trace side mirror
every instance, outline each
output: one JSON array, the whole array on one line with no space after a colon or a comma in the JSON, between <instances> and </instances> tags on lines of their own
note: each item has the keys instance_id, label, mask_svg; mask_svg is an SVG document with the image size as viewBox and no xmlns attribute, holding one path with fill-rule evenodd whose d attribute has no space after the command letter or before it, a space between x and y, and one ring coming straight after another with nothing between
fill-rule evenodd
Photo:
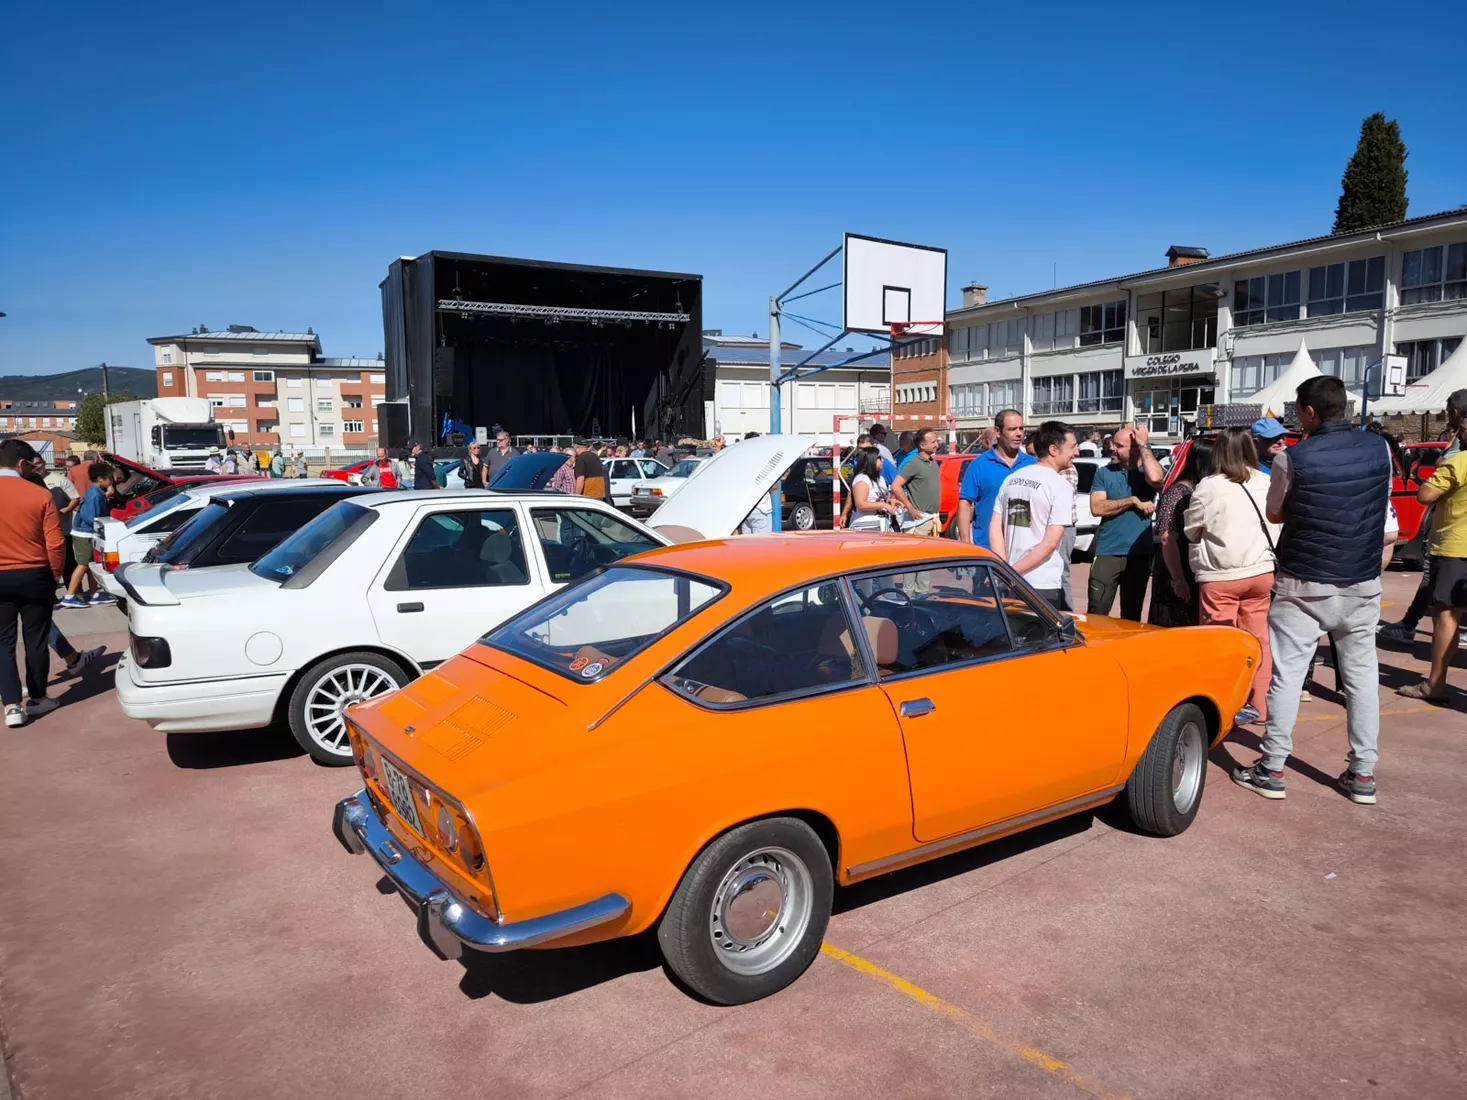
<instances>
[{"instance_id":1,"label":"side mirror","mask_svg":"<svg viewBox=\"0 0 1467 1100\"><path fill-rule=\"evenodd\" d=\"M1075 619L1068 614L1062 616L1057 629L1057 635L1060 641L1065 644L1075 644L1079 638Z\"/></svg>"}]
</instances>

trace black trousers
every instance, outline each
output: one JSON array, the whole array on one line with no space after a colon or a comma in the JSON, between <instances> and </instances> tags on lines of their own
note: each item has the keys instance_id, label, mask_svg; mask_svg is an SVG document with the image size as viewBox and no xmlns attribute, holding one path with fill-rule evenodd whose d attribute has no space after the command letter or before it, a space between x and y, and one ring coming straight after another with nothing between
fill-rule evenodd
<instances>
[{"instance_id":1,"label":"black trousers","mask_svg":"<svg viewBox=\"0 0 1467 1100\"><path fill-rule=\"evenodd\" d=\"M48 638L52 621L55 596L55 580L47 566L34 569L0 570L0 701L6 706L21 703L22 696L16 656L17 637L23 642L26 661L26 688L30 699L45 698L49 671Z\"/></svg>"},{"instance_id":2,"label":"black trousers","mask_svg":"<svg viewBox=\"0 0 1467 1100\"><path fill-rule=\"evenodd\" d=\"M1118 590L1120 594L1121 618L1140 622L1151 568L1151 556L1132 555L1128 556L1098 556L1092 561L1088 584L1088 614L1109 616Z\"/></svg>"}]
</instances>

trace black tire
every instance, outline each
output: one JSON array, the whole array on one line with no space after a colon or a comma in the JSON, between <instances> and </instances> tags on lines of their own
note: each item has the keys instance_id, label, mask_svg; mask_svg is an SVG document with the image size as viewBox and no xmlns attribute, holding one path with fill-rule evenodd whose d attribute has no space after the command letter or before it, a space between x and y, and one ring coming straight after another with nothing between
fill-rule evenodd
<instances>
[{"instance_id":1,"label":"black tire","mask_svg":"<svg viewBox=\"0 0 1467 1100\"><path fill-rule=\"evenodd\" d=\"M711 842L687 870L659 924L657 934L662 953L670 970L695 993L713 1003L729 1005L751 1002L776 993L797 979L817 956L830 916L834 885L831 857L813 829L794 818L769 818L734 828ZM765 881L778 874L790 882L801 878L808 891L807 905L794 904L791 889L780 892L780 908L763 939L744 949L725 933L718 919L726 898L743 894L750 886L724 891L730 877L760 873L764 867L773 867ZM767 950L769 967L760 973L741 972L733 966ZM775 850L782 852L777 865L760 861L755 855ZM803 923L803 928L789 927L789 921ZM803 878L797 873L796 864L806 873Z\"/></svg>"},{"instance_id":2,"label":"black tire","mask_svg":"<svg viewBox=\"0 0 1467 1100\"><path fill-rule=\"evenodd\" d=\"M347 671L349 680L357 680L354 670L361 670L360 679L364 689L353 701L372 697L404 686L412 677L396 662L379 654L365 651L350 651L326 658L309 667L298 681L290 697L287 714L290 731L300 746L320 763L338 766L352 764L352 754L342 725L338 746L315 735L307 718L307 707L327 701L321 692L323 681ZM323 712L315 712L318 732L326 720ZM371 675L367 670L375 670L380 676Z\"/></svg>"},{"instance_id":3,"label":"black tire","mask_svg":"<svg viewBox=\"0 0 1467 1100\"><path fill-rule=\"evenodd\" d=\"M1197 705L1187 703L1173 708L1161 722L1126 785L1125 798L1131 820L1138 829L1159 836L1176 836L1188 828L1197 814L1204 794L1209 740L1205 718Z\"/></svg>"},{"instance_id":4,"label":"black tire","mask_svg":"<svg viewBox=\"0 0 1467 1100\"><path fill-rule=\"evenodd\" d=\"M791 518L790 525L793 530L804 531L814 530L816 523L816 515L813 507L808 503L801 502L795 505L791 512Z\"/></svg>"}]
</instances>

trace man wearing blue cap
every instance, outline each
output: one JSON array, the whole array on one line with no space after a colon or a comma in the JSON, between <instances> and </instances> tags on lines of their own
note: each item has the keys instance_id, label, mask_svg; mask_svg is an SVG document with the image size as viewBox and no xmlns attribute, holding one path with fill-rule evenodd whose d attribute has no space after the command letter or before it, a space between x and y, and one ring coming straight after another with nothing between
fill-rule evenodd
<instances>
[{"instance_id":1,"label":"man wearing blue cap","mask_svg":"<svg viewBox=\"0 0 1467 1100\"><path fill-rule=\"evenodd\" d=\"M1251 427L1251 431L1258 456L1259 468L1264 474L1271 476L1274 457L1283 451L1287 444L1287 430L1276 418L1264 417L1255 421Z\"/></svg>"}]
</instances>

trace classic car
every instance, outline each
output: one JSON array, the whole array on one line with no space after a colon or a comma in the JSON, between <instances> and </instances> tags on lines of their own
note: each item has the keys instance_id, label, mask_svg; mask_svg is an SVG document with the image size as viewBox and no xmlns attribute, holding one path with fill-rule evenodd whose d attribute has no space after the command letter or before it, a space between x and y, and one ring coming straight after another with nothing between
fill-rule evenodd
<instances>
[{"instance_id":1,"label":"classic car","mask_svg":"<svg viewBox=\"0 0 1467 1100\"><path fill-rule=\"evenodd\" d=\"M348 704L395 689L456 653L486 630L568 583L637 552L684 538L731 534L779 473L812 442L798 436L770 436L735 445L707 462L705 492L685 494L662 509L649 529L600 501L568 494L472 490L371 492L332 483L335 490L359 494L334 505L252 563L198 570L130 565L116 574L128 601L130 650L121 656L115 679L123 712L168 733L261 728L282 720L302 747L321 763L350 764L351 756L342 714Z\"/></svg>"},{"instance_id":2,"label":"classic car","mask_svg":"<svg viewBox=\"0 0 1467 1100\"><path fill-rule=\"evenodd\" d=\"M420 933L442 956L613 939L654 929L668 967L698 995L725 1005L763 998L795 980L817 954L831 910L833 889L1118 799L1139 830L1170 837L1188 828L1202 803L1208 746L1222 740L1249 690L1260 649L1251 635L1225 626L1166 631L1108 618L1077 619L1056 613L1001 561L982 549L941 540L835 532L724 539L657 549L619 561L516 615L410 686L346 710L350 746L366 786L336 805L332 830L349 852L364 853L417 908ZM1003 699L1037 703L989 721L984 709Z\"/></svg>"},{"instance_id":3,"label":"classic car","mask_svg":"<svg viewBox=\"0 0 1467 1100\"><path fill-rule=\"evenodd\" d=\"M1399 521L1399 533L1394 552L1395 559L1408 567L1420 568L1425 556L1425 547L1420 526L1427 510L1416 498L1421 485L1433 475L1437 463L1448 444L1442 441L1426 441L1403 445L1395 457L1391 497Z\"/></svg>"},{"instance_id":4,"label":"classic car","mask_svg":"<svg viewBox=\"0 0 1467 1100\"><path fill-rule=\"evenodd\" d=\"M645 519L688 484L690 480L710 458L684 457L669 471L655 477L633 482L626 509L634 518Z\"/></svg>"},{"instance_id":5,"label":"classic car","mask_svg":"<svg viewBox=\"0 0 1467 1100\"><path fill-rule=\"evenodd\" d=\"M785 529L803 531L832 528L833 471L830 457L805 456L794 463L781 481L782 509L782 525ZM848 493L853 467L849 461L842 464L842 494Z\"/></svg>"}]
</instances>

